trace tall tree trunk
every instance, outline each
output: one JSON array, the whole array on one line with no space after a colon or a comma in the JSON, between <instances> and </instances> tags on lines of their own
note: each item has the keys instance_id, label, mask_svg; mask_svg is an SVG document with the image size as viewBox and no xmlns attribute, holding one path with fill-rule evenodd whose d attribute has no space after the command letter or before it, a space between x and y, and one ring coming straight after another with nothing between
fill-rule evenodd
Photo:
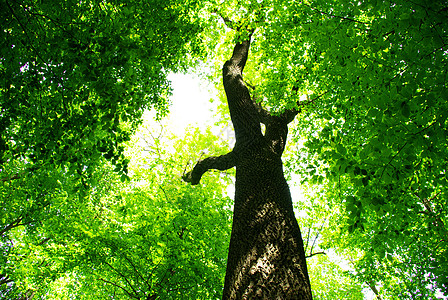
<instances>
[{"instance_id":1,"label":"tall tree trunk","mask_svg":"<svg viewBox=\"0 0 448 300\"><path fill-rule=\"evenodd\" d=\"M223 66L223 81L230 113L236 136L235 148L228 154L218 157L211 157L199 162L183 179L198 184L203 173L210 169L226 169L236 166L235 200L232 230L227 263L223 299L312 299L301 233L293 211L292 201L288 185L284 177L281 157L286 141L288 123L293 120L298 111L289 110L278 116L271 115L252 100L248 89L244 83L242 73L248 57L250 38L236 45L231 58ZM264 123L266 127L265 135L262 132L260 123Z\"/></svg>"}]
</instances>

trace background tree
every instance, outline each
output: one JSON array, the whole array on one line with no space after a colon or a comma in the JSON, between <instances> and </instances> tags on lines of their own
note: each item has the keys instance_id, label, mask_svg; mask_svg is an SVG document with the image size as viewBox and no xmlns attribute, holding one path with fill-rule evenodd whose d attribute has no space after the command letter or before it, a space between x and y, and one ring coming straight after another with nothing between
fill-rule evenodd
<instances>
[{"instance_id":1,"label":"background tree","mask_svg":"<svg viewBox=\"0 0 448 300\"><path fill-rule=\"evenodd\" d=\"M131 132L141 120L143 109L155 107L162 115L166 108L166 97L168 93L167 72L185 68L189 63L183 58L184 66L178 64L188 51L191 55L201 50L197 40L201 29L189 15L192 10L199 9L196 2L168 3L153 1L144 4L131 2L77 1L40 4L30 1L9 1L3 0L1 18L5 28L2 32L1 47L2 97L1 136L2 162L20 158L31 167L40 168L44 166L66 167L71 173L90 173L100 155L113 160L122 172L126 173L120 142L128 140Z\"/></svg>"},{"instance_id":2,"label":"background tree","mask_svg":"<svg viewBox=\"0 0 448 300\"><path fill-rule=\"evenodd\" d=\"M357 275L363 281L378 286L381 294L404 298L433 298L438 288L447 293L447 255L446 206L447 128L446 115L447 26L441 20L447 17L447 2L414 2L395 4L361 2L351 5L332 3L331 8L317 5L301 7L316 17L313 21L325 28L317 35L311 30L313 23L299 26L303 38L313 40L306 53L315 60L300 62L310 78L318 78L315 82L322 95L314 104L307 117L314 125L305 118L300 127L302 137L306 136L305 151L299 152L311 182L324 184L321 192L331 208L341 212L327 238L327 246L336 247L344 251L359 254L351 258Z\"/></svg>"},{"instance_id":3,"label":"background tree","mask_svg":"<svg viewBox=\"0 0 448 300\"><path fill-rule=\"evenodd\" d=\"M5 285L0 295L10 299L27 294L48 299L109 299L113 297L124 299L215 299L220 297L224 275L228 241L230 234L230 199L223 194L229 178L219 173L212 174L204 179L204 187L192 187L182 182L180 176L189 160L198 159L192 155L192 149L199 147L211 153L226 151L222 144L209 132L189 131L181 140L168 135L158 136L153 127L141 129L126 152L132 159L129 165L131 182L122 183L110 164L106 163L92 175L97 184L80 201L66 193L58 194L59 203L50 208L33 233L29 228L11 230L9 237L14 242L6 259L6 273L16 287L11 284ZM51 200L56 203L54 194Z\"/></svg>"},{"instance_id":4,"label":"background tree","mask_svg":"<svg viewBox=\"0 0 448 300\"><path fill-rule=\"evenodd\" d=\"M58 2L15 1L3 0L1 4L0 74L0 168L1 196L0 224L2 259L0 274L2 288L13 283L19 277L16 266L22 265L21 270L25 272L33 263L46 265L41 258L27 265L20 263L27 254L15 252L16 246L25 244L31 248L47 241L52 237L38 232L47 217L57 223L62 219L57 217L63 211L71 215L83 210L89 191L98 179L97 169L107 160L111 161L123 181L127 179L127 159L123 156L124 144L140 122L144 109L155 108L161 116L165 113L169 88L166 76L169 72L187 68L193 62L185 54L194 55L202 51L201 27L191 12L201 9L197 2L167 3L163 1L139 2L72 1ZM35 290L31 287L29 298Z\"/></svg>"}]
</instances>

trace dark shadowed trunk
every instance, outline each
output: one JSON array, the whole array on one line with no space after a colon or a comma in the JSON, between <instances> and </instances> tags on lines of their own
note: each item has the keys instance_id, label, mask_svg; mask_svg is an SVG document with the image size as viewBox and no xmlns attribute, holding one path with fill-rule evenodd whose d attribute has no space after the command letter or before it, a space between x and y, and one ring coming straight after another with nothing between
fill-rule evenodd
<instances>
[{"instance_id":1,"label":"dark shadowed trunk","mask_svg":"<svg viewBox=\"0 0 448 300\"><path fill-rule=\"evenodd\" d=\"M251 99L248 89L242 80L242 72L247 60L250 43L250 38L236 45L231 58L223 66L223 81L236 138L236 144L231 153L218 157L211 157L198 162L192 171L185 176L185 180L197 185L203 173L210 169L224 170L236 166L235 200L232 231L229 249L223 299L312 299L301 233L293 211L292 201L288 185L284 177L281 158L287 138L287 124L294 119L297 111L289 110L278 116L271 115ZM266 127L264 136L259 123L264 123Z\"/></svg>"}]
</instances>

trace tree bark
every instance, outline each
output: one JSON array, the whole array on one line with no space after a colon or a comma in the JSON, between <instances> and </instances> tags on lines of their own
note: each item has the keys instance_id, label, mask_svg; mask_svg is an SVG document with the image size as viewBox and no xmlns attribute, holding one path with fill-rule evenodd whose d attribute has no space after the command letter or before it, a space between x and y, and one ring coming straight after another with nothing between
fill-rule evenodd
<instances>
[{"instance_id":1,"label":"tree bark","mask_svg":"<svg viewBox=\"0 0 448 300\"><path fill-rule=\"evenodd\" d=\"M288 185L284 177L281 156L285 146L288 131L287 124L292 121L298 112L290 110L278 116L271 115L252 100L248 89L243 80L242 73L248 57L250 42L250 38L236 45L231 58L223 66L223 82L227 98L231 119L235 130L236 142L233 151L223 157L201 160L184 179L195 184L199 183L200 178L208 169L215 168L222 169L236 166L235 199L232 230L227 263L223 299L312 299L304 249L300 230L293 211L292 201ZM266 124L266 133L262 134L260 123Z\"/></svg>"}]
</instances>

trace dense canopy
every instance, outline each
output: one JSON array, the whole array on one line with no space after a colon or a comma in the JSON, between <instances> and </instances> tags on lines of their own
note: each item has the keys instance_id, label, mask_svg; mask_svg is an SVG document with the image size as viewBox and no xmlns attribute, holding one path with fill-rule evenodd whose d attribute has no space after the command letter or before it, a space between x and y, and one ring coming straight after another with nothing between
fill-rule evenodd
<instances>
[{"instance_id":1,"label":"dense canopy","mask_svg":"<svg viewBox=\"0 0 448 300\"><path fill-rule=\"evenodd\" d=\"M230 56L234 44L243 39L242 28L253 35L244 78L253 98L274 115L289 110L300 111L290 128L290 137L283 159L290 179L299 181L308 198L296 203L315 299L362 299L362 287L384 299L430 299L448 295L448 172L448 1L290 1L286 0L202 1L66 1L0 0L0 72L0 298L15 299L119 299L215 299L221 297L230 229L232 203L226 195L230 179L224 172L205 175L200 186L193 187L181 181L186 169L202 157L200 151L221 155L230 149L210 132L191 131L178 138L159 133L156 124L145 129L142 124L144 110L153 109L159 119L167 113L171 89L167 77L170 72L199 71L216 83L223 103L225 99L221 81L221 66ZM218 126L226 126L228 111L221 105ZM346 273L331 260L332 252L345 261Z\"/></svg>"}]
</instances>

